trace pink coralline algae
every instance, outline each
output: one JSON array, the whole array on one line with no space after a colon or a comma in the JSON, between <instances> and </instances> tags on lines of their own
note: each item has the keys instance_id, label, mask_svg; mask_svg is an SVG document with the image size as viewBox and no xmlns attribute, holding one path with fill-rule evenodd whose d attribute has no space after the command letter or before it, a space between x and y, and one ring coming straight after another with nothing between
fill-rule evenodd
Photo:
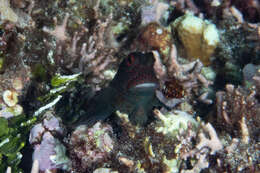
<instances>
[{"instance_id":1,"label":"pink coralline algae","mask_svg":"<svg viewBox=\"0 0 260 173\"><path fill-rule=\"evenodd\" d=\"M49 159L48 158L47 160L48 156L55 155L55 151L51 149L53 149L55 145L55 140L53 136L48 132L43 135L43 136L41 144L34 147L33 160L37 160L41 163L39 169L39 170L44 171L46 170L53 171L57 168L55 164Z\"/></svg>"},{"instance_id":2,"label":"pink coralline algae","mask_svg":"<svg viewBox=\"0 0 260 173\"><path fill-rule=\"evenodd\" d=\"M68 170L70 169L70 162L68 158L66 156L66 151L65 147L59 140L55 138L54 134L62 135L64 132L64 130L60 122L60 120L53 116L52 112L48 112L43 116L45 117L43 121L43 123L36 124L31 130L30 134L29 141L33 146L34 147L33 160L34 162L37 161L40 163L39 166L39 171L42 172L55 172L59 169Z\"/></svg>"}]
</instances>

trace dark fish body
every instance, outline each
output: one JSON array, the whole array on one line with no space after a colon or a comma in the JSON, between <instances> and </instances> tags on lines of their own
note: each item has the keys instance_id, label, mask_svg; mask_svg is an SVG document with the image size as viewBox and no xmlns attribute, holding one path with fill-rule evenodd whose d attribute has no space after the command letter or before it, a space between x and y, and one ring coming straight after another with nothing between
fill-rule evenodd
<instances>
[{"instance_id":1,"label":"dark fish body","mask_svg":"<svg viewBox=\"0 0 260 173\"><path fill-rule=\"evenodd\" d=\"M158 104L158 101L155 96L155 89L157 88L158 84L153 68L154 62L153 53L141 53L137 52L129 54L127 58L123 60L123 61L120 65L117 73L107 88L105 88L98 92L88 103L84 108L87 113L78 120L77 125L81 124L85 124L89 126L93 125L95 122L104 120L117 110L128 114L131 121L136 124L144 124L147 122L148 116L151 112L154 105Z\"/></svg>"}]
</instances>

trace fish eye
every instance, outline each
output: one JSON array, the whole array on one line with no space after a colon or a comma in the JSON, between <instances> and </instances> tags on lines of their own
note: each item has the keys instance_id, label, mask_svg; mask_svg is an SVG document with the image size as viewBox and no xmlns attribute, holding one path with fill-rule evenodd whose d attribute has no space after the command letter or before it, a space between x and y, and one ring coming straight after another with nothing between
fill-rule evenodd
<instances>
[{"instance_id":1,"label":"fish eye","mask_svg":"<svg viewBox=\"0 0 260 173\"><path fill-rule=\"evenodd\" d=\"M135 59L133 55L129 55L131 56L127 59L127 62L126 62L128 66L130 66L134 64L135 60Z\"/></svg>"}]
</instances>

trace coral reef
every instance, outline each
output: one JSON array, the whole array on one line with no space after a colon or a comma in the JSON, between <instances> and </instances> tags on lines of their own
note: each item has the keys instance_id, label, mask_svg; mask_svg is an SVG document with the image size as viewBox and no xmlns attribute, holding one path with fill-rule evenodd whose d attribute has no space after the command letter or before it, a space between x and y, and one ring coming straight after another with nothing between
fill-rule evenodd
<instances>
[{"instance_id":1,"label":"coral reef","mask_svg":"<svg viewBox=\"0 0 260 173\"><path fill-rule=\"evenodd\" d=\"M161 0L86 0L55 1L25 0L0 0L0 172L87 172L140 172L145 173L210 172L259 172L260 111L259 107L260 97L259 45L260 41L260 3L256 0L175 0L171 1Z\"/></svg>"},{"instance_id":2,"label":"coral reef","mask_svg":"<svg viewBox=\"0 0 260 173\"><path fill-rule=\"evenodd\" d=\"M214 155L223 149L223 145L211 124L204 124L203 122L197 121L190 115L188 113L180 111L162 113L162 112L156 109L155 114L158 118L157 122L151 124L148 128L149 130L145 132L141 129L136 129L136 127L132 126L127 118L127 115L117 112L121 120L121 125L127 133L119 138L119 144L123 140L125 145L130 146L129 141L134 140L136 144L132 150L135 150L134 159L133 158L120 164L124 164L128 163L132 163L126 167L131 170L135 170L147 172L180 172L191 172L193 171L198 172L203 169L208 168L210 162L206 156L210 154ZM131 154L126 149L119 145L119 149L124 157L128 158ZM191 166L190 160L195 160ZM146 157L142 157L143 152L145 153ZM205 136L209 133L209 138ZM128 136L127 141L124 140ZM196 142L194 145L194 139Z\"/></svg>"}]
</instances>

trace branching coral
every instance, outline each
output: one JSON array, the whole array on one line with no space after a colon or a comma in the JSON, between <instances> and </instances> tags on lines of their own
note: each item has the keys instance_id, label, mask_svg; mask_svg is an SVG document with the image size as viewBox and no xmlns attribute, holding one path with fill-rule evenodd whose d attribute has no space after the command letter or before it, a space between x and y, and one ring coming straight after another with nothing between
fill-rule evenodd
<instances>
[{"instance_id":1,"label":"branching coral","mask_svg":"<svg viewBox=\"0 0 260 173\"><path fill-rule=\"evenodd\" d=\"M54 21L55 29L53 30L47 29L49 28L44 27L43 30L44 31L54 36L55 36L56 40L59 45L60 42L64 42L68 40L69 39L66 32L66 28L69 16L69 14L66 14L65 18L64 19L62 24L61 25L57 25L57 19L55 16Z\"/></svg>"},{"instance_id":2,"label":"branching coral","mask_svg":"<svg viewBox=\"0 0 260 173\"><path fill-rule=\"evenodd\" d=\"M245 145L242 141L237 138L234 138L226 145L224 151L226 152L219 158L218 169L220 171L241 172L249 171L247 172L255 172L259 171L259 167L254 164L258 162L258 158L260 157L260 152L258 152L259 148L259 144L255 143L254 142L249 145Z\"/></svg>"},{"instance_id":3,"label":"branching coral","mask_svg":"<svg viewBox=\"0 0 260 173\"><path fill-rule=\"evenodd\" d=\"M93 9L95 12L94 19L94 26L90 28L81 25L81 31L74 32L74 36L71 38L67 32L67 25L69 16L67 13L62 24L57 26L57 20L58 19L54 18L55 29L51 31L45 27L42 30L52 35L56 38L56 51L53 57L54 61L58 67L62 67L63 70L68 70L72 73L78 72L82 72L84 76L88 76L87 81L94 85L96 87L98 87L100 83L103 84L107 77L104 73L105 70L107 70L108 66L115 62L113 55L115 52L115 48L110 48L105 41L107 31L112 20L112 14L105 19L102 18L100 12L98 12L99 1ZM81 46L77 43L82 43L83 39L85 42ZM47 41L44 42L48 45ZM47 46L51 48L51 45ZM111 78L107 79L111 81Z\"/></svg>"},{"instance_id":4,"label":"branching coral","mask_svg":"<svg viewBox=\"0 0 260 173\"><path fill-rule=\"evenodd\" d=\"M260 153L255 151L258 145L259 137L259 114L260 116L259 104L256 98L255 99L256 91L253 86L250 91L240 87L236 88L230 84L226 86L226 91L221 91L217 92L217 118L218 122L228 134L234 138L229 143L229 145L225 147L227 154L223 156L222 161L219 166L220 167L225 170L228 169L232 171L236 171L241 172L245 170L256 171L258 168L254 165ZM225 139L229 139L226 136Z\"/></svg>"},{"instance_id":5,"label":"branching coral","mask_svg":"<svg viewBox=\"0 0 260 173\"><path fill-rule=\"evenodd\" d=\"M154 50L153 53L155 58L155 62L154 69L158 79L160 79L161 85L163 85L165 81L177 80L187 93L190 95L192 90L196 92L195 93L199 94L199 92L198 88L201 84L206 88L208 88L212 83L213 82L207 80L201 73L201 70L203 66L201 62L198 60L185 64L180 64L177 59L177 51L176 46L172 45L169 59L167 63L166 64L166 68L163 64L160 58L158 53ZM207 103L211 103L212 101L206 98L207 94L208 93L204 93L199 99L204 102ZM162 101L165 100L159 95L161 94L157 93L158 98ZM177 102L173 102L174 104Z\"/></svg>"},{"instance_id":6,"label":"branching coral","mask_svg":"<svg viewBox=\"0 0 260 173\"><path fill-rule=\"evenodd\" d=\"M196 172L200 172L201 170L209 167L209 163L208 154L213 155L222 150L223 149L223 145L218 136L215 130L211 124L207 122L206 126L202 121L201 126L201 130L198 134L199 139L198 140L199 142L197 143L195 148L185 153L181 153L181 158L186 160L188 158L197 160L192 167L192 169L182 169L182 171L180 171L185 173ZM205 136L208 134L209 138Z\"/></svg>"},{"instance_id":7,"label":"branching coral","mask_svg":"<svg viewBox=\"0 0 260 173\"><path fill-rule=\"evenodd\" d=\"M169 7L169 5L165 3L161 2L160 2L157 0L152 0L150 2L152 3L147 6L142 6L141 9L141 21L143 25L145 25L152 22L156 22L158 23L162 20L163 16L167 14L167 10Z\"/></svg>"},{"instance_id":8,"label":"branching coral","mask_svg":"<svg viewBox=\"0 0 260 173\"><path fill-rule=\"evenodd\" d=\"M193 167L192 169L188 170L182 170L181 173L198 173L202 171L204 169L209 167L209 163L207 159L207 154L205 153L203 153L199 155L197 162Z\"/></svg>"},{"instance_id":9,"label":"branching coral","mask_svg":"<svg viewBox=\"0 0 260 173\"><path fill-rule=\"evenodd\" d=\"M81 57L79 62L79 66L80 70L81 71L86 75L90 74L92 73L95 77L99 77L100 79L98 80L104 79L105 77L103 73L106 68L111 62L115 62L115 60L112 55L113 54L115 50L113 49L106 48L105 37L105 31L111 21L111 17L113 16L111 16L107 18L105 22L101 22L100 20L97 21L97 25L94 30L94 34L88 38L88 44L83 44L81 51ZM95 82L99 83L101 81L97 81L97 78L92 81L92 82L96 83Z\"/></svg>"},{"instance_id":10,"label":"branching coral","mask_svg":"<svg viewBox=\"0 0 260 173\"><path fill-rule=\"evenodd\" d=\"M254 135L259 128L259 123L260 123L258 115L260 114L259 104L255 97L255 90L247 91L240 87L236 88L232 85L226 85L226 92L222 91L217 92L216 96L217 98L217 117L219 123L224 125L225 129L231 133L235 137L241 137L245 143L249 142L248 132L250 136ZM232 131L229 130L231 125L231 127Z\"/></svg>"},{"instance_id":11,"label":"branching coral","mask_svg":"<svg viewBox=\"0 0 260 173\"><path fill-rule=\"evenodd\" d=\"M55 114L74 119L85 114L84 108L89 107L98 110L108 104L113 103L111 107L124 113L116 112L119 117L113 116L106 119L106 123L100 122L91 127L81 126L64 139L64 130L58 118L44 115L43 120L31 129L29 141L34 148L32 173L64 170L78 172L109 172L113 171L124 172L162 172L166 173L185 172L259 172L259 115L260 77L256 68L259 63L258 53L259 37L259 4L256 0L241 1L225 0L174 0L170 1L154 0L82 0L78 1L0 0L1 19L0 24L0 73L0 89L2 106L0 116L6 115L5 118L0 117L0 173L7 169L7 172L20 172L20 164L24 172L29 172L29 166L23 167L31 155L27 144L23 151L30 127L40 116L28 119L32 115L39 115L55 105ZM132 105L124 104L124 100L118 90L108 90L107 94L93 97L102 100L100 106L90 99L95 91L102 89L113 76L121 57L135 50L153 51L155 59L154 69L162 87L155 93L160 102L155 98L156 105L149 101L149 111L155 108L155 117L149 112L148 124L134 126L121 108L129 110L129 118L136 116L138 121L142 119L146 109L130 110ZM191 40L190 34L195 34L194 29L175 33L180 37L175 39L170 23L179 16L189 11L194 13L193 18L201 24L207 19L215 23L219 29L220 42L214 58L212 54L216 46L217 38L212 47L206 46L202 47L198 42L209 42L202 39L201 30L189 48L181 49L180 40L184 45ZM202 104L196 102L213 103L208 97L208 93L214 95L217 89L223 87L227 81L234 84L233 75L230 79L227 71L231 69L233 74L242 78L241 69L242 67L253 87L237 88L228 84L226 91L217 91L216 114L214 109L210 109L210 114L200 114ZM206 64L210 66L205 68L200 60L192 61L182 58L185 49L194 51L189 56L201 55L212 59L206 59ZM6 110L22 104L26 116L20 112L17 117ZM199 118L194 119L193 115L212 120L217 113L217 120L210 123L204 123ZM22 21L24 27L18 24L23 17L28 22L31 17L35 22L35 26ZM39 98L42 103L34 102L34 98L46 93L50 89L50 94ZM24 88L29 84L35 83L37 90ZM200 25L200 29L206 29L208 24ZM90 111L90 115L96 118L98 114ZM218 81L211 87L215 75ZM181 111L172 109L178 104ZM179 23L177 27L183 31L184 27ZM194 25L194 20L189 20L185 22ZM121 78L115 85L122 85ZM69 160L66 156L65 146L68 151ZM138 98L132 102L137 103L142 99ZM53 21L53 30L48 26ZM183 108L187 102L189 109ZM108 115L113 115L112 111L108 111ZM183 34L189 35L184 40ZM7 59L12 66L7 66ZM38 64L44 72L39 71ZM198 54L202 49L207 51ZM166 110L165 105L172 111ZM54 97L53 102L48 101ZM24 11L29 14L24 16ZM61 20L61 24L56 23Z\"/></svg>"},{"instance_id":12,"label":"branching coral","mask_svg":"<svg viewBox=\"0 0 260 173\"><path fill-rule=\"evenodd\" d=\"M176 170L183 172L199 172L204 169L209 167L211 160L208 158L212 155L216 155L223 149L223 145L214 128L210 123L205 124L198 119L197 121L193 119L190 115L184 112L177 111L173 114L169 113L162 113L156 109L155 113L163 123L159 122L155 123L155 129L157 133L162 133L163 135L162 140L168 139L168 143L171 143L175 154L173 158L170 155L171 160L165 158L163 163L167 165L166 170L174 172L178 172ZM187 164L191 164L188 167Z\"/></svg>"},{"instance_id":13,"label":"branching coral","mask_svg":"<svg viewBox=\"0 0 260 173\"><path fill-rule=\"evenodd\" d=\"M196 143L196 148L199 150L201 150L206 147L209 147L211 150L210 154L215 154L215 153L223 148L223 146L221 142L218 137L216 132L212 125L209 123L206 124L206 125L202 123L202 127L204 131L204 132L208 133L210 138L207 138L205 134L206 133L200 132L198 136L199 136L199 141L200 141L197 145Z\"/></svg>"}]
</instances>

